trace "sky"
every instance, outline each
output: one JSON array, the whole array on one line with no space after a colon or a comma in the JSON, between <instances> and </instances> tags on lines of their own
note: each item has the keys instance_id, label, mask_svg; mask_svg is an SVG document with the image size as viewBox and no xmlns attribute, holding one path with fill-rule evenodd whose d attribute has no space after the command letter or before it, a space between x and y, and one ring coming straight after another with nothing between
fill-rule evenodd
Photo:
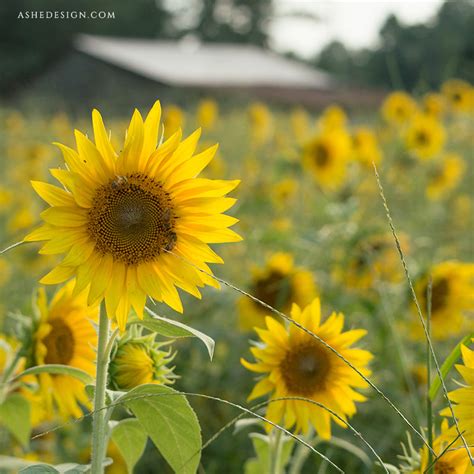
<instances>
[{"instance_id":1,"label":"sky","mask_svg":"<svg viewBox=\"0 0 474 474\"><path fill-rule=\"evenodd\" d=\"M388 15L392 13L396 14L400 21L407 24L427 22L431 20L444 0L302 0L274 0L277 14L269 25L271 45L275 50L282 52L294 52L303 57L308 58L314 57L326 44L335 39L342 41L345 45L352 49L375 46L377 42L378 32ZM286 15L289 11L301 13L297 18L290 18ZM315 15L319 20L311 19Z\"/></svg>"}]
</instances>

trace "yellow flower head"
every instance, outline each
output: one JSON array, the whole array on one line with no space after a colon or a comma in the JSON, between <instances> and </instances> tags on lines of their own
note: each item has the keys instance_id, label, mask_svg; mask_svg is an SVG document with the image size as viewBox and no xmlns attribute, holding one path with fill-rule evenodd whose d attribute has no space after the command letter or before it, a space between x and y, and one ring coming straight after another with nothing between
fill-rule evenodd
<instances>
[{"instance_id":1,"label":"yellow flower head","mask_svg":"<svg viewBox=\"0 0 474 474\"><path fill-rule=\"evenodd\" d=\"M241 358L242 363L247 369L266 375L256 384L248 400L270 393L271 399L286 397L302 397L318 402L336 413L344 420L356 413L356 406L354 402L361 402L367 399L353 388L363 388L368 385L358 374L331 351L315 338L293 325L287 328L272 318L266 317L266 329L256 329L262 344L250 349L257 362L250 363ZM291 315L293 319L318 336L348 360L365 376L371 375L367 366L372 357L370 352L351 346L367 333L361 329L343 332L344 316L340 313L334 313L321 323L320 302L317 297L312 303L302 310L297 305L293 305ZM344 428L345 423L321 407L302 400L274 401L268 405L266 416L271 422L283 424L288 429L293 427L296 432L308 432L311 424L322 439L331 438L331 419Z\"/></svg>"},{"instance_id":2,"label":"yellow flower head","mask_svg":"<svg viewBox=\"0 0 474 474\"><path fill-rule=\"evenodd\" d=\"M291 308L291 304L295 302L302 306L309 304L317 294L313 276L307 269L295 267L292 254L280 252L274 254L268 259L264 268L254 268L252 282L249 292L254 296L272 307L287 313ZM264 327L265 316L269 313L263 306L243 296L238 302L239 314L239 325L242 330L247 331L255 327Z\"/></svg>"},{"instance_id":3,"label":"yellow flower head","mask_svg":"<svg viewBox=\"0 0 474 474\"><path fill-rule=\"evenodd\" d=\"M93 322L97 320L98 312L98 306L88 306L86 294L73 295L74 282L72 281L57 291L53 298L48 304L43 287L39 290L37 303L40 315L40 321L34 337L34 365L51 364L59 364L79 368L93 376L95 372L95 350L97 337ZM82 412L78 404L89 406L89 401L84 390L84 386L78 379L65 375L54 375L47 373L43 373L38 376L39 380L39 392L31 394L31 401L38 400L38 410L44 410L45 416L51 417L54 405L58 410L60 415L64 418L81 416ZM33 401L32 412L36 409ZM30 389L25 389L27 394Z\"/></svg>"},{"instance_id":4,"label":"yellow flower head","mask_svg":"<svg viewBox=\"0 0 474 474\"><path fill-rule=\"evenodd\" d=\"M427 93L423 98L422 104L423 106L423 112L428 115L432 116L436 118L440 118L444 114L446 107L446 103L445 98L442 94L436 93Z\"/></svg>"},{"instance_id":5,"label":"yellow flower head","mask_svg":"<svg viewBox=\"0 0 474 474\"><path fill-rule=\"evenodd\" d=\"M397 126L406 124L415 113L417 110L417 105L414 99L408 94L402 91L395 91L386 98L382 105L382 114L385 120L389 123Z\"/></svg>"},{"instance_id":6,"label":"yellow flower head","mask_svg":"<svg viewBox=\"0 0 474 474\"><path fill-rule=\"evenodd\" d=\"M355 160L372 170L372 163L379 164L382 158L382 153L375 134L372 129L365 127L360 127L355 129L352 135L352 152Z\"/></svg>"},{"instance_id":7,"label":"yellow flower head","mask_svg":"<svg viewBox=\"0 0 474 474\"><path fill-rule=\"evenodd\" d=\"M117 390L128 390L143 384L167 384L172 383L173 374L171 369L166 366L174 357L171 353L159 350L160 345L154 341L154 335L139 337L127 338L119 343L111 359L109 370L111 383Z\"/></svg>"},{"instance_id":8,"label":"yellow flower head","mask_svg":"<svg viewBox=\"0 0 474 474\"><path fill-rule=\"evenodd\" d=\"M429 176L426 192L427 197L432 200L438 200L449 194L460 182L463 176L466 165L462 158L458 155L454 153L448 153L441 158L440 162L436 163L436 167Z\"/></svg>"},{"instance_id":9,"label":"yellow flower head","mask_svg":"<svg viewBox=\"0 0 474 474\"><path fill-rule=\"evenodd\" d=\"M256 145L263 145L270 139L273 131L273 120L271 112L265 104L258 102L254 102L249 108L249 112L250 122L253 139Z\"/></svg>"},{"instance_id":10,"label":"yellow flower head","mask_svg":"<svg viewBox=\"0 0 474 474\"><path fill-rule=\"evenodd\" d=\"M166 107L164 111L164 133L166 138L170 136L184 128L185 120L185 115L182 109L175 105L171 105Z\"/></svg>"},{"instance_id":11,"label":"yellow flower head","mask_svg":"<svg viewBox=\"0 0 474 474\"><path fill-rule=\"evenodd\" d=\"M442 86L442 93L445 97L451 110L456 113L468 113L474 111L474 89L468 82L457 79L452 79L445 82Z\"/></svg>"},{"instance_id":12,"label":"yellow flower head","mask_svg":"<svg viewBox=\"0 0 474 474\"><path fill-rule=\"evenodd\" d=\"M204 129L209 130L213 129L218 118L219 111L218 109L218 105L215 101L210 99L206 99L201 101L198 106L197 115L197 119L200 126Z\"/></svg>"},{"instance_id":13,"label":"yellow flower head","mask_svg":"<svg viewBox=\"0 0 474 474\"><path fill-rule=\"evenodd\" d=\"M200 129L181 142L181 130L157 146L161 105L157 101L144 122L137 109L133 115L122 151L118 153L113 149L99 112L92 111L95 144L80 132L76 131L77 151L58 144L69 169L52 169L51 174L63 184L63 188L40 182L31 183L39 195L51 206L41 214L45 224L28 235L25 241L46 241L40 252L44 254L66 254L65 259L40 281L45 284L56 284L77 276L75 292L87 291L89 305L104 300L109 317L115 317L121 330L125 328L128 314L131 306L141 318L147 294L180 312L184 311L176 286L200 298L199 288L206 284L218 287L214 279L198 270L212 273L207 263L223 263L221 259L207 244L238 241L242 238L229 228L238 220L223 213L235 204L235 200L224 196L240 182L196 178L215 155L216 145L194 156L200 134Z\"/></svg>"},{"instance_id":14,"label":"yellow flower head","mask_svg":"<svg viewBox=\"0 0 474 474\"><path fill-rule=\"evenodd\" d=\"M343 129L347 122L347 116L344 110L340 106L336 105L331 105L323 111L320 119L319 124L324 131L330 131L336 129Z\"/></svg>"},{"instance_id":15,"label":"yellow flower head","mask_svg":"<svg viewBox=\"0 0 474 474\"><path fill-rule=\"evenodd\" d=\"M350 152L351 143L348 134L342 129L334 129L334 130L322 133L316 136L306 144L303 150L303 164L312 174L317 183L325 190L338 190L344 183L346 178L347 162Z\"/></svg>"},{"instance_id":16,"label":"yellow flower head","mask_svg":"<svg viewBox=\"0 0 474 474\"><path fill-rule=\"evenodd\" d=\"M458 422L459 428L468 444L473 446L474 442L474 351L461 344L461 350L464 364L457 364L456 368L464 380L464 384L459 388L449 393L449 398L453 403L454 413ZM451 417L451 410L447 407L440 413L444 416ZM454 427L450 429L450 433L457 435Z\"/></svg>"},{"instance_id":17,"label":"yellow flower head","mask_svg":"<svg viewBox=\"0 0 474 474\"><path fill-rule=\"evenodd\" d=\"M421 308L425 315L427 311L427 292L430 274L432 279L431 318L431 328L432 336L436 339L442 340L461 333L465 329L469 331L474 329L473 321L467 314L474 306L474 264L452 261L446 261L432 267L428 273L414 285ZM413 303L412 308L412 337L424 339L424 334L417 316L416 309Z\"/></svg>"},{"instance_id":18,"label":"yellow flower head","mask_svg":"<svg viewBox=\"0 0 474 474\"><path fill-rule=\"evenodd\" d=\"M308 114L305 109L300 107L292 110L290 117L290 121L294 137L298 143L304 142L308 137L310 133L310 119Z\"/></svg>"},{"instance_id":19,"label":"yellow flower head","mask_svg":"<svg viewBox=\"0 0 474 474\"><path fill-rule=\"evenodd\" d=\"M420 159L430 159L440 153L445 143L446 135L445 129L441 122L431 116L423 115L416 115L410 122L406 131L405 140L406 146L414 155Z\"/></svg>"}]
</instances>

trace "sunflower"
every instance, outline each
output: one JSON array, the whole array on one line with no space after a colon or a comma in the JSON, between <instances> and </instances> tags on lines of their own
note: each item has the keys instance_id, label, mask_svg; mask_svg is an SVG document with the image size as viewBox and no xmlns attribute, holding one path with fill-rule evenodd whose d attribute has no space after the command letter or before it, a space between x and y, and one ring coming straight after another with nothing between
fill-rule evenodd
<instances>
[{"instance_id":1,"label":"sunflower","mask_svg":"<svg viewBox=\"0 0 474 474\"><path fill-rule=\"evenodd\" d=\"M39 366L45 364L59 364L79 368L94 377L96 356L95 351L97 337L93 322L97 320L98 312L98 306L87 306L87 295L83 292L77 295L73 295L74 280L59 289L48 305L44 288L39 289L37 303L40 316L39 324L34 337L33 360L33 366ZM53 412L53 407L56 406L61 417L65 418L72 417L79 418L82 414L79 404L89 407L89 401L84 389L84 385L77 379L66 375L54 375L47 373L43 373L38 376L39 382L39 390L30 394L29 399L33 402L32 411L38 410L43 411L46 416L50 417ZM28 396L29 389L25 389Z\"/></svg>"},{"instance_id":2,"label":"sunflower","mask_svg":"<svg viewBox=\"0 0 474 474\"><path fill-rule=\"evenodd\" d=\"M117 390L127 390L143 384L168 384L173 383L174 374L172 373L172 369L167 367L167 364L171 362L174 356L170 351L164 351L160 350L160 345L154 339L156 335L152 334L147 336L129 337L120 340L112 355L109 370L111 383Z\"/></svg>"},{"instance_id":3,"label":"sunflower","mask_svg":"<svg viewBox=\"0 0 474 474\"><path fill-rule=\"evenodd\" d=\"M359 127L352 132L352 152L355 160L368 168L372 168L372 163L379 164L382 158L382 154L375 134L369 127Z\"/></svg>"},{"instance_id":4,"label":"sunflower","mask_svg":"<svg viewBox=\"0 0 474 474\"><path fill-rule=\"evenodd\" d=\"M442 86L442 93L446 99L451 110L456 113L468 113L473 111L474 105L474 89L468 82L457 79L452 79L445 82Z\"/></svg>"},{"instance_id":5,"label":"sunflower","mask_svg":"<svg viewBox=\"0 0 474 474\"><path fill-rule=\"evenodd\" d=\"M385 120L389 123L397 126L406 124L415 113L417 110L417 105L414 99L408 94L402 91L396 91L388 95L382 105L382 114Z\"/></svg>"},{"instance_id":6,"label":"sunflower","mask_svg":"<svg viewBox=\"0 0 474 474\"><path fill-rule=\"evenodd\" d=\"M413 117L408 126L405 137L405 142L406 146L414 155L420 159L430 159L437 155L443 148L446 138L445 128L439 120L430 116L420 114Z\"/></svg>"},{"instance_id":7,"label":"sunflower","mask_svg":"<svg viewBox=\"0 0 474 474\"><path fill-rule=\"evenodd\" d=\"M474 351L470 349L465 345L461 345L461 350L464 364L456 365L456 368L463 378L465 383L459 388L449 393L449 398L453 403L454 413L457 419L460 431L462 432L465 439L470 445L474 444ZM449 408L445 408L440 415L451 417L451 411ZM450 432L456 434L453 427Z\"/></svg>"},{"instance_id":8,"label":"sunflower","mask_svg":"<svg viewBox=\"0 0 474 474\"><path fill-rule=\"evenodd\" d=\"M290 253L278 252L268 258L264 268L254 267L252 271L253 275L252 282L249 292L254 296L272 307L287 313L291 308L291 303L295 302L302 306L309 304L318 293L311 272L304 268L295 267L293 257ZM248 331L255 327L265 327L265 316L269 313L263 306L243 296L238 302L239 316L239 326L241 330Z\"/></svg>"},{"instance_id":9,"label":"sunflower","mask_svg":"<svg viewBox=\"0 0 474 474\"><path fill-rule=\"evenodd\" d=\"M302 106L294 109L291 113L290 118L290 122L293 134L293 135L298 143L301 143L305 141L310 133L311 126L310 125L310 118L306 110Z\"/></svg>"},{"instance_id":10,"label":"sunflower","mask_svg":"<svg viewBox=\"0 0 474 474\"><path fill-rule=\"evenodd\" d=\"M185 115L182 109L175 105L171 105L166 107L164 111L164 129L165 137L169 137L183 128L185 123Z\"/></svg>"},{"instance_id":11,"label":"sunflower","mask_svg":"<svg viewBox=\"0 0 474 474\"><path fill-rule=\"evenodd\" d=\"M423 111L426 114L432 116L436 118L440 118L444 114L446 107L446 103L445 98L442 94L436 93L429 93L424 96L422 101Z\"/></svg>"},{"instance_id":12,"label":"sunflower","mask_svg":"<svg viewBox=\"0 0 474 474\"><path fill-rule=\"evenodd\" d=\"M465 163L460 156L454 153L450 153L443 156L441 160L437 163L435 168L429 176L426 191L427 197L432 200L438 200L444 197L458 185L462 178L465 168Z\"/></svg>"},{"instance_id":13,"label":"sunflower","mask_svg":"<svg viewBox=\"0 0 474 474\"><path fill-rule=\"evenodd\" d=\"M319 125L323 131L328 131L342 129L344 128L347 122L347 114L340 106L336 105L332 105L323 110L321 117L319 121Z\"/></svg>"},{"instance_id":14,"label":"sunflower","mask_svg":"<svg viewBox=\"0 0 474 474\"><path fill-rule=\"evenodd\" d=\"M256 329L262 343L250 350L258 362L252 364L241 358L241 363L249 370L266 375L256 384L248 399L252 400L270 392L272 399L287 397L301 397L310 399L322 404L336 413L344 420L356 413L355 401L361 402L367 399L352 388L363 388L368 385L358 374L331 351L310 335L293 325L288 328L268 316L266 322L267 329ZM345 317L340 313L334 313L321 324L320 302L317 298L303 310L294 303L291 313L293 319L318 336L348 360L365 376L371 375L367 365L373 356L370 352L350 346L365 335L366 331L361 329L342 332ZM300 400L286 400L268 404L266 418L275 423L281 423L288 429L295 427L295 431L307 433L311 424L322 439L331 438L331 419L341 426L346 427L345 423L319 406Z\"/></svg>"},{"instance_id":15,"label":"sunflower","mask_svg":"<svg viewBox=\"0 0 474 474\"><path fill-rule=\"evenodd\" d=\"M259 102L254 102L248 109L253 140L256 146L263 145L269 141L273 132L273 120L271 112L265 104Z\"/></svg>"},{"instance_id":16,"label":"sunflower","mask_svg":"<svg viewBox=\"0 0 474 474\"><path fill-rule=\"evenodd\" d=\"M238 220L222 213L233 206L235 199L223 197L238 185L239 181L226 181L195 178L212 159L217 149L217 145L193 156L200 134L198 130L182 141L180 130L157 147L160 112L160 103L156 102L144 122L138 110L134 111L122 152L118 156L111 145L100 114L95 109L92 115L95 143L76 130L77 152L60 144L68 169L51 169L52 175L62 183L65 189L41 182L32 183L38 194L51 206L41 214L45 224L27 236L26 241L47 241L39 252L45 254L66 254L65 259L40 281L45 284L56 284L77 276L75 293L87 289L89 305L104 300L109 318L115 316L120 329L124 331L130 306L142 317L147 294L180 312L184 311L176 286L200 298L199 288L206 284L218 287L214 279L198 270L212 273L207 263L223 263L221 259L207 244L240 241L241 237L228 228Z\"/></svg>"},{"instance_id":17,"label":"sunflower","mask_svg":"<svg viewBox=\"0 0 474 474\"><path fill-rule=\"evenodd\" d=\"M325 190L336 190L341 187L346 178L347 162L350 152L350 139L346 131L342 129L335 129L330 131L321 133L317 135L306 144L303 149L303 164L312 174L317 183Z\"/></svg>"},{"instance_id":18,"label":"sunflower","mask_svg":"<svg viewBox=\"0 0 474 474\"><path fill-rule=\"evenodd\" d=\"M197 120L202 128L208 130L212 130L215 126L219 114L218 105L215 101L210 99L206 99L201 101L198 105L197 114Z\"/></svg>"},{"instance_id":19,"label":"sunflower","mask_svg":"<svg viewBox=\"0 0 474 474\"><path fill-rule=\"evenodd\" d=\"M427 310L427 291L430 275L432 280L431 315L431 328L432 336L436 339L443 340L460 333L465 329L470 330L474 329L473 320L467 316L467 312L472 310L474 306L474 264L454 261L447 261L433 266L428 273L416 282L415 289L421 308L426 316ZM416 308L412 304L412 310L414 321L412 321L412 338L424 338L424 334L417 316Z\"/></svg>"}]
</instances>

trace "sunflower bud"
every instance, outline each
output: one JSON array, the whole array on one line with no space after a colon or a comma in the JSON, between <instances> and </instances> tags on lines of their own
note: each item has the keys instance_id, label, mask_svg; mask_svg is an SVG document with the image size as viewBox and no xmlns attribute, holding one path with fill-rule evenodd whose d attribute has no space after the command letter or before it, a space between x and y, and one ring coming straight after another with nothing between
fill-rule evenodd
<instances>
[{"instance_id":1,"label":"sunflower bud","mask_svg":"<svg viewBox=\"0 0 474 474\"><path fill-rule=\"evenodd\" d=\"M114 388L120 390L128 390L143 384L171 384L176 377L173 373L174 367L170 368L167 366L173 359L176 353L171 353L171 350L167 351L159 350L164 344L157 343L154 339L154 335L148 336L126 337L119 341L112 356L109 371L111 383Z\"/></svg>"}]
</instances>

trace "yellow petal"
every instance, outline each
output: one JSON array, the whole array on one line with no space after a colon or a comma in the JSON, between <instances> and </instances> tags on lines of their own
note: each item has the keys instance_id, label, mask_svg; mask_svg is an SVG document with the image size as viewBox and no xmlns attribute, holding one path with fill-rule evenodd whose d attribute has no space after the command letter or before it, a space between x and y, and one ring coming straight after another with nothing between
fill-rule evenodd
<instances>
[{"instance_id":1,"label":"yellow petal","mask_svg":"<svg viewBox=\"0 0 474 474\"><path fill-rule=\"evenodd\" d=\"M59 265L54 268L46 275L42 279L41 277L40 283L45 284L58 284L63 282L67 280L72 277L75 273L75 267L64 267Z\"/></svg>"},{"instance_id":2,"label":"yellow petal","mask_svg":"<svg viewBox=\"0 0 474 474\"><path fill-rule=\"evenodd\" d=\"M158 141L159 126L161 115L161 106L159 101L156 101L145 119L144 128L144 135L143 146L139 166L139 170L144 170L150 155L156 150Z\"/></svg>"},{"instance_id":3,"label":"yellow petal","mask_svg":"<svg viewBox=\"0 0 474 474\"><path fill-rule=\"evenodd\" d=\"M51 206L73 206L75 203L73 198L71 194L62 189L50 184L37 181L30 181L37 194Z\"/></svg>"},{"instance_id":4,"label":"yellow petal","mask_svg":"<svg viewBox=\"0 0 474 474\"><path fill-rule=\"evenodd\" d=\"M87 222L87 216L81 209L69 207L53 207L45 210L40 215L44 221L50 224L60 227L77 227L86 226Z\"/></svg>"},{"instance_id":5,"label":"yellow petal","mask_svg":"<svg viewBox=\"0 0 474 474\"><path fill-rule=\"evenodd\" d=\"M109 139L109 137L106 131L101 114L97 109L94 109L92 113L92 119L94 134L95 143L98 150L102 156L107 166L110 170L113 170L115 165L116 154Z\"/></svg>"},{"instance_id":6,"label":"yellow petal","mask_svg":"<svg viewBox=\"0 0 474 474\"><path fill-rule=\"evenodd\" d=\"M117 163L117 172L120 174L127 174L138 170L139 159L142 151L144 136L144 127L143 120L139 111L135 109L128 129L123 151L119 157Z\"/></svg>"}]
</instances>

